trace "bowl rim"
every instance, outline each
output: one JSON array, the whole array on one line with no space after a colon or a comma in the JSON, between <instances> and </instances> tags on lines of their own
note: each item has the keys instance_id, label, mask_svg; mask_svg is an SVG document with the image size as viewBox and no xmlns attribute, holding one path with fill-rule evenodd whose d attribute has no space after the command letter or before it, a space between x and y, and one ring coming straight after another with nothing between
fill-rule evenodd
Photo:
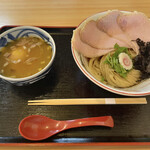
<instances>
[{"instance_id":1,"label":"bowl rim","mask_svg":"<svg viewBox=\"0 0 150 150\"><path fill-rule=\"evenodd\" d=\"M104 84L96 79L81 65L76 56L76 53L78 53L73 47L72 43L71 45L71 49L73 57L77 65L84 75L90 80L98 86L104 89L113 93L114 93L126 96L143 96L150 95L150 92L138 92L122 91L124 90L114 88L110 86L108 86ZM91 18L99 14L103 14L104 12L104 14L110 11L114 11L112 10L106 10L108 11L104 11L96 13L88 17L81 22L77 27L77 28L86 21ZM122 12L129 13L133 11L131 11L120 11Z\"/></svg>"},{"instance_id":2,"label":"bowl rim","mask_svg":"<svg viewBox=\"0 0 150 150\"><path fill-rule=\"evenodd\" d=\"M32 26L17 26L19 27L14 27L10 29L9 29L1 34L0 33L0 38L8 34L8 33L14 31L12 30L21 29L27 28L37 30L41 32L45 35L50 38L51 42L53 43L52 54L51 60L49 62L42 70L30 76L25 77L21 78L13 78L4 76L0 74L0 78L4 79L8 81L17 82L22 82L28 80L30 80L40 75L46 71L52 64L54 60L56 53L56 45L54 40L50 34L44 30L38 27Z\"/></svg>"}]
</instances>

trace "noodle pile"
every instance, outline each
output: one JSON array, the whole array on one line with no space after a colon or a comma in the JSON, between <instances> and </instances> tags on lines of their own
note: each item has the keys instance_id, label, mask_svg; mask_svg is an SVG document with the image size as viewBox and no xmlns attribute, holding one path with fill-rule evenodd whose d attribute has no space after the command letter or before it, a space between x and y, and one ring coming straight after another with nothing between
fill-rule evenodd
<instances>
[{"instance_id":1,"label":"noodle pile","mask_svg":"<svg viewBox=\"0 0 150 150\"><path fill-rule=\"evenodd\" d=\"M92 75L99 81L104 82L102 83L108 84L114 87L125 88L130 87L137 84L139 82L140 78L141 75L139 70L135 70L135 69L130 70L125 78L120 76L119 74L115 72L115 71L109 64L105 63L106 58L108 54L101 57L91 58L87 58L81 55L81 59L83 64L88 72Z\"/></svg>"}]
</instances>

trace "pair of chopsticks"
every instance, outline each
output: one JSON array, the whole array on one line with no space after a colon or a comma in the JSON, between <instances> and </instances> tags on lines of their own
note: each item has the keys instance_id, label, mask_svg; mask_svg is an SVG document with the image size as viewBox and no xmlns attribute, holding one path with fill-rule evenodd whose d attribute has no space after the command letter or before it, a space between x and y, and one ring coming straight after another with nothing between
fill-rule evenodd
<instances>
[{"instance_id":1,"label":"pair of chopsticks","mask_svg":"<svg viewBox=\"0 0 150 150\"><path fill-rule=\"evenodd\" d=\"M147 104L146 98L80 98L76 99L51 99L35 100L30 100L28 101L28 105L86 105L103 104Z\"/></svg>"}]
</instances>

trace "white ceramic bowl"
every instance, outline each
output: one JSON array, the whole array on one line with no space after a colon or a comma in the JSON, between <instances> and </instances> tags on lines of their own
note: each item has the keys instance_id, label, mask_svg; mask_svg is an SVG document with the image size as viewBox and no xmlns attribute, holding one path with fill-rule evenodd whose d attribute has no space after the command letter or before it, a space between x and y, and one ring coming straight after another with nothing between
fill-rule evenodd
<instances>
[{"instance_id":1,"label":"white ceramic bowl","mask_svg":"<svg viewBox=\"0 0 150 150\"><path fill-rule=\"evenodd\" d=\"M148 79L140 83L139 84L129 88L115 88L111 86L106 85L99 81L94 78L84 67L81 61L81 59L80 55L73 47L72 45L72 53L75 61L77 65L86 77L92 81L94 83L100 87L111 92L122 95L131 96L141 96L150 95L150 79ZM100 17L102 17L102 16L107 14L110 11L106 11L104 12L98 13L94 15L89 17L82 22L78 27L79 28L83 26L87 21L92 20L96 20ZM123 11L121 12L125 13L129 13L131 12Z\"/></svg>"},{"instance_id":2,"label":"white ceramic bowl","mask_svg":"<svg viewBox=\"0 0 150 150\"><path fill-rule=\"evenodd\" d=\"M38 37L41 38L50 45L51 45L52 49L52 57L50 61L47 66L40 71L36 73L33 75L27 77L21 78L12 78L1 75L0 76L3 80L7 81L18 86L21 86L31 84L45 77L46 75L50 70L56 54L56 48L55 43L53 39L50 34L45 31L42 29L37 27L29 26L21 26L19 27L15 27L4 32L0 35L0 49L4 47L7 43L12 41L18 38L26 36Z\"/></svg>"}]
</instances>

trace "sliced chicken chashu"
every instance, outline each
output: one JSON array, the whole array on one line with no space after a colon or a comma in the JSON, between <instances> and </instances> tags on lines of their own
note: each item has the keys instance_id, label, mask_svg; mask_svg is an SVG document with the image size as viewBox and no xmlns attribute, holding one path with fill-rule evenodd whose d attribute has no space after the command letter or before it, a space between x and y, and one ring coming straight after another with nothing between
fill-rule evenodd
<instances>
[{"instance_id":1,"label":"sliced chicken chashu","mask_svg":"<svg viewBox=\"0 0 150 150\"><path fill-rule=\"evenodd\" d=\"M100 49L94 48L89 45L88 44L83 42L80 37L80 33L79 35L80 30L79 29L75 29L77 30L74 30L72 40L72 48L79 52L80 53L84 56L89 58L98 57L106 54L114 50L113 48L111 49Z\"/></svg>"},{"instance_id":2,"label":"sliced chicken chashu","mask_svg":"<svg viewBox=\"0 0 150 150\"><path fill-rule=\"evenodd\" d=\"M128 46L125 47L131 48L136 51L137 54L138 52L138 48L139 50L138 45L134 42L133 42L131 37L127 34L122 29L118 24L117 22L117 18L122 14L123 14L123 13L117 10L115 10L108 13L108 14L102 17L100 17L97 21L97 27L102 31L103 31L112 37L123 42Z\"/></svg>"},{"instance_id":3,"label":"sliced chicken chashu","mask_svg":"<svg viewBox=\"0 0 150 150\"><path fill-rule=\"evenodd\" d=\"M95 48L100 49L112 49L116 43L121 46L128 47L130 48L130 46L124 42L121 41L115 38L110 36L106 33L98 29L97 24L97 22L93 20L92 20L88 22L84 25L80 31L80 36L82 41L86 43Z\"/></svg>"},{"instance_id":4,"label":"sliced chicken chashu","mask_svg":"<svg viewBox=\"0 0 150 150\"><path fill-rule=\"evenodd\" d=\"M118 18L117 20L118 24L124 32L128 34L132 39L133 40L137 40L135 39L139 38L145 42L146 42L150 41L150 21L148 17L144 14L140 12L132 12L134 13L125 14L121 14Z\"/></svg>"}]
</instances>

